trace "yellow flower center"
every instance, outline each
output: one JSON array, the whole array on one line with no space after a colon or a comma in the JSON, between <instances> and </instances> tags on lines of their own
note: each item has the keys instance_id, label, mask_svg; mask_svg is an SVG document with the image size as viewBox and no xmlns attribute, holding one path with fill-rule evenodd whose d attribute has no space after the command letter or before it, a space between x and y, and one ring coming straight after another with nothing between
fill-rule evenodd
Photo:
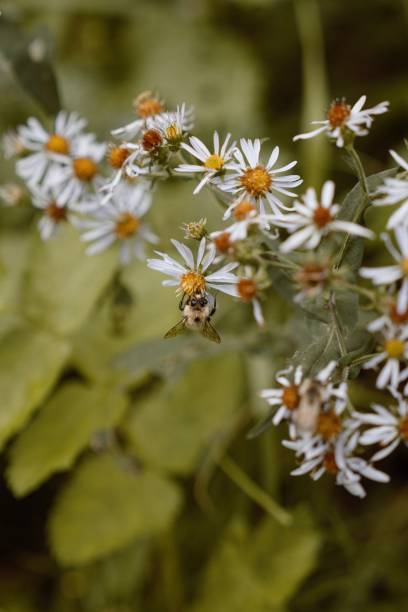
<instances>
[{"instance_id":1,"label":"yellow flower center","mask_svg":"<svg viewBox=\"0 0 408 612\"><path fill-rule=\"evenodd\" d=\"M192 295L196 293L200 293L204 292L206 287L205 280L202 274L194 271L190 271L183 274L180 281L180 287L183 293L188 295Z\"/></svg>"},{"instance_id":2,"label":"yellow flower center","mask_svg":"<svg viewBox=\"0 0 408 612\"><path fill-rule=\"evenodd\" d=\"M66 213L64 207L59 207L55 202L51 202L45 209L45 213L50 219L56 223L58 223L66 219Z\"/></svg>"},{"instance_id":3,"label":"yellow flower center","mask_svg":"<svg viewBox=\"0 0 408 612\"><path fill-rule=\"evenodd\" d=\"M256 210L255 206L250 202L245 200L236 205L233 211L234 217L239 221L245 220L249 215L251 213Z\"/></svg>"},{"instance_id":4,"label":"yellow flower center","mask_svg":"<svg viewBox=\"0 0 408 612\"><path fill-rule=\"evenodd\" d=\"M345 101L341 101L337 100L332 103L327 114L327 118L332 128L341 127L350 115L351 107L345 103Z\"/></svg>"},{"instance_id":5,"label":"yellow flower center","mask_svg":"<svg viewBox=\"0 0 408 612\"><path fill-rule=\"evenodd\" d=\"M78 158L73 161L73 166L75 174L79 180L84 181L91 181L94 177L97 172L97 166L93 160L89 158L83 157L82 158Z\"/></svg>"},{"instance_id":6,"label":"yellow flower center","mask_svg":"<svg viewBox=\"0 0 408 612\"><path fill-rule=\"evenodd\" d=\"M122 147L114 146L109 149L107 156L108 163L114 168L118 169L122 167L123 164L130 155L130 151L127 147Z\"/></svg>"},{"instance_id":7,"label":"yellow flower center","mask_svg":"<svg viewBox=\"0 0 408 612\"><path fill-rule=\"evenodd\" d=\"M408 416L405 416L400 420L399 429L400 434L403 439L408 442Z\"/></svg>"},{"instance_id":8,"label":"yellow flower center","mask_svg":"<svg viewBox=\"0 0 408 612\"><path fill-rule=\"evenodd\" d=\"M225 163L222 157L216 154L213 154L208 157L204 163L204 166L209 169L217 170L217 171L221 170Z\"/></svg>"},{"instance_id":9,"label":"yellow flower center","mask_svg":"<svg viewBox=\"0 0 408 612\"><path fill-rule=\"evenodd\" d=\"M384 348L386 352L390 358L395 358L399 359L399 358L403 357L405 348L404 342L398 339L389 339L384 343Z\"/></svg>"},{"instance_id":10,"label":"yellow flower center","mask_svg":"<svg viewBox=\"0 0 408 612\"><path fill-rule=\"evenodd\" d=\"M326 442L341 432L341 421L338 415L332 409L327 412L323 412L319 414L316 431Z\"/></svg>"},{"instance_id":11,"label":"yellow flower center","mask_svg":"<svg viewBox=\"0 0 408 612\"><path fill-rule=\"evenodd\" d=\"M258 197L264 195L268 192L272 183L272 177L264 167L260 165L254 168L247 168L240 179L240 183L251 196Z\"/></svg>"},{"instance_id":12,"label":"yellow flower center","mask_svg":"<svg viewBox=\"0 0 408 612\"><path fill-rule=\"evenodd\" d=\"M287 409L291 411L295 410L298 406L300 400L299 389L297 385L293 385L288 387L284 388L282 396L282 403Z\"/></svg>"},{"instance_id":13,"label":"yellow flower center","mask_svg":"<svg viewBox=\"0 0 408 612\"><path fill-rule=\"evenodd\" d=\"M257 290L256 283L251 279L247 279L243 278L238 281L237 286L238 293L240 297L243 301L250 301L257 296Z\"/></svg>"},{"instance_id":14,"label":"yellow flower center","mask_svg":"<svg viewBox=\"0 0 408 612\"><path fill-rule=\"evenodd\" d=\"M181 136L181 132L178 127L174 122L173 124L172 124L166 128L165 133L166 139L171 142L173 141L177 141L179 140Z\"/></svg>"},{"instance_id":15,"label":"yellow flower center","mask_svg":"<svg viewBox=\"0 0 408 612\"><path fill-rule=\"evenodd\" d=\"M52 134L45 145L45 149L52 152L65 155L69 153L69 148L70 148L68 140L61 136L57 134Z\"/></svg>"},{"instance_id":16,"label":"yellow flower center","mask_svg":"<svg viewBox=\"0 0 408 612\"><path fill-rule=\"evenodd\" d=\"M404 273L404 274L408 276L408 256L401 261L401 267Z\"/></svg>"},{"instance_id":17,"label":"yellow flower center","mask_svg":"<svg viewBox=\"0 0 408 612\"><path fill-rule=\"evenodd\" d=\"M131 214L126 212L121 215L117 221L115 230L116 236L120 239L126 239L134 235L138 230L140 226L140 222L138 218Z\"/></svg>"}]
</instances>

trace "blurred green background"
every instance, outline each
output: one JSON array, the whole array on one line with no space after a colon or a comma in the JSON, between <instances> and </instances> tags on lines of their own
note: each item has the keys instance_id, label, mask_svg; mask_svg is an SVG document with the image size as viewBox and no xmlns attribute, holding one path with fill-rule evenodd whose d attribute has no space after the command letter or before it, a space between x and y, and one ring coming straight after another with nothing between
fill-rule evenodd
<instances>
[{"instance_id":1,"label":"blurred green background","mask_svg":"<svg viewBox=\"0 0 408 612\"><path fill-rule=\"evenodd\" d=\"M30 212L18 209L0 209L0 442L3 450L0 492L0 612L312 612L323 607L329 612L393 612L408 609L406 570L408 543L407 453L401 450L383 464L392 474L392 485L368 485L367 500L355 500L325 477L317 484L288 476L294 458L279 445L285 430L269 431L256 440L246 440L247 431L266 409L256 397L297 346L291 315L277 296L267 308L268 332L261 337L253 327L250 309L223 299L215 321L224 339L220 348L192 339L163 343L160 336L178 318L173 292L160 286L160 277L135 262L122 277L127 293L113 304L111 285L115 271L116 253L86 259L74 232L67 229L54 241L42 245ZM131 99L144 89L159 91L171 108L184 101L196 107L196 134L209 140L212 130L231 131L235 137L269 137L287 157L300 159L299 169L307 184L318 185L330 175L344 193L356 182L344 158L322 138L294 145L290 140L313 119L321 119L332 97L345 96L352 103L365 92L370 106L388 98L392 112L377 119L370 136L357 142L368 174L390 167L388 148L401 149L408 118L407 55L408 2L404 0L132 0L18 0L0 5L5 14L18 21L29 36L48 39L64 106L85 116L100 138L108 139L110 130L132 120ZM193 198L191 185L176 182L158 188L151 220L165 247L171 237L182 238L181 223L207 216L211 230L219 228L220 211L207 194ZM16 82L5 60L0 63L0 130L4 130L42 112ZM355 384L352 397L363 409L372 397ZM12 179L12 162L0 162L0 184Z\"/></svg>"}]
</instances>

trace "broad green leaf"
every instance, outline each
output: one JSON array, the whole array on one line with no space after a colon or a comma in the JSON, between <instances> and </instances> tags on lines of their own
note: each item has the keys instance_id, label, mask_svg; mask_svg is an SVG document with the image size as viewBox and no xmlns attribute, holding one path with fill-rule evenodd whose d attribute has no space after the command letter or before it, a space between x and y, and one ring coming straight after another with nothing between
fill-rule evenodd
<instances>
[{"instance_id":1,"label":"broad green leaf","mask_svg":"<svg viewBox=\"0 0 408 612\"><path fill-rule=\"evenodd\" d=\"M0 236L0 262L1 266L0 281L0 316L6 314L15 313L19 306L19 300L23 276L27 263L27 257L31 242L31 235L27 232L18 231L20 232L2 232Z\"/></svg>"},{"instance_id":2,"label":"broad green leaf","mask_svg":"<svg viewBox=\"0 0 408 612\"><path fill-rule=\"evenodd\" d=\"M65 225L54 239L44 242L38 236L35 242L28 270L26 287L24 295L25 301L25 312L30 319L58 333L69 334L77 330L89 315L96 302L110 281L115 270L117 253L113 250L94 256L85 255L83 245L76 230L69 225Z\"/></svg>"},{"instance_id":3,"label":"broad green leaf","mask_svg":"<svg viewBox=\"0 0 408 612\"><path fill-rule=\"evenodd\" d=\"M295 522L289 527L282 527L270 518L265 518L253 532L240 522L231 525L211 559L204 574L197 604L189 612L243 612L247 610L254 612L275 612L281 609L296 592L302 581L314 569L321 538L304 511L299 510L294 514Z\"/></svg>"},{"instance_id":4,"label":"broad green leaf","mask_svg":"<svg viewBox=\"0 0 408 612\"><path fill-rule=\"evenodd\" d=\"M227 353L220 356L194 360L188 367L184 375L174 384L169 382L161 388L135 403L135 408L123 426L124 433L135 453L150 465L176 473L187 474L194 469L204 448L215 434L232 425L239 409L243 391L244 375L242 362L237 354Z\"/></svg>"},{"instance_id":5,"label":"broad green leaf","mask_svg":"<svg viewBox=\"0 0 408 612\"><path fill-rule=\"evenodd\" d=\"M169 526L179 509L181 501L179 490L172 482L152 472L139 469L120 457L106 454L89 458L78 467L71 480L59 496L51 513L49 524L49 536L51 549L59 562L64 565L78 565L98 559L121 548L137 537L161 532Z\"/></svg>"},{"instance_id":6,"label":"broad green leaf","mask_svg":"<svg viewBox=\"0 0 408 612\"><path fill-rule=\"evenodd\" d=\"M10 63L12 69L17 79L24 90L35 99L48 114L56 114L60 109L60 104L58 88L55 74L50 60L47 37L43 31L31 38L26 35L16 23L6 19L5 14L0 14L0 51Z\"/></svg>"},{"instance_id":7,"label":"broad green leaf","mask_svg":"<svg viewBox=\"0 0 408 612\"><path fill-rule=\"evenodd\" d=\"M0 447L12 435L23 427L33 411L43 400L53 386L64 365L69 353L70 347L67 343L45 332L32 330L28 328L17 328L4 335L0 342Z\"/></svg>"},{"instance_id":8,"label":"broad green leaf","mask_svg":"<svg viewBox=\"0 0 408 612\"><path fill-rule=\"evenodd\" d=\"M80 383L67 383L54 394L12 446L10 453L10 463L7 473L7 479L15 495L22 496L27 494L47 479L52 473L67 469L72 466L78 454L89 444L92 434L99 430L109 428L116 424L125 410L126 404L124 396L104 387L89 388Z\"/></svg>"}]
</instances>

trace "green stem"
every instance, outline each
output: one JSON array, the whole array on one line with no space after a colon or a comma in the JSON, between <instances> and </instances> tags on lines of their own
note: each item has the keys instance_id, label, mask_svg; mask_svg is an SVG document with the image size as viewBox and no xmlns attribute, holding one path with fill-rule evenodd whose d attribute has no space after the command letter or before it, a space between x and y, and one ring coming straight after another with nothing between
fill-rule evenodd
<instances>
[{"instance_id":1,"label":"green stem","mask_svg":"<svg viewBox=\"0 0 408 612\"><path fill-rule=\"evenodd\" d=\"M285 510L251 479L248 476L232 459L225 455L217 461L219 466L224 472L244 493L261 507L281 524L286 526L290 524L292 520L291 515Z\"/></svg>"},{"instance_id":2,"label":"green stem","mask_svg":"<svg viewBox=\"0 0 408 612\"><path fill-rule=\"evenodd\" d=\"M360 182L362 188L366 195L368 199L370 198L369 187L368 188L367 178L360 158L352 143L345 146L345 149L349 156L356 170L357 176Z\"/></svg>"},{"instance_id":3,"label":"green stem","mask_svg":"<svg viewBox=\"0 0 408 612\"><path fill-rule=\"evenodd\" d=\"M348 352L342 332L340 323L337 312L334 293L331 291L328 304L333 326L334 332L339 349L341 357L344 357ZM342 376L343 380L347 380L349 372L349 367L345 366L342 372Z\"/></svg>"}]
</instances>

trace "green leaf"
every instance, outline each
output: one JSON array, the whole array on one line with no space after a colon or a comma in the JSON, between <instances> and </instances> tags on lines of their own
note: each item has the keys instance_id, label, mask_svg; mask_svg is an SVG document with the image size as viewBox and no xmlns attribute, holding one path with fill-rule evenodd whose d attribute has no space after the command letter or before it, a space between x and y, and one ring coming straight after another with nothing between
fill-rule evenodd
<instances>
[{"instance_id":1,"label":"green leaf","mask_svg":"<svg viewBox=\"0 0 408 612\"><path fill-rule=\"evenodd\" d=\"M124 396L104 387L88 388L78 383L67 383L47 402L27 429L21 434L12 447L10 453L10 463L7 473L7 479L15 495L22 496L36 488L54 472L65 470L72 466L77 456L89 443L93 432L114 426L123 414L126 404Z\"/></svg>"},{"instance_id":2,"label":"green leaf","mask_svg":"<svg viewBox=\"0 0 408 612\"><path fill-rule=\"evenodd\" d=\"M49 522L49 537L51 549L59 562L65 565L88 563L121 548L139 536L158 533L168 528L179 509L181 501L179 490L172 482L152 472L146 471L139 471L116 456L106 454L89 458L81 464L66 487L59 496L52 511Z\"/></svg>"},{"instance_id":3,"label":"green leaf","mask_svg":"<svg viewBox=\"0 0 408 612\"><path fill-rule=\"evenodd\" d=\"M179 474L187 474L195 468L202 451L216 433L231 425L240 406L243 390L244 375L242 362L238 354L226 353L220 356L197 360L191 363L182 377L176 384L167 383L158 391L152 393L135 404L135 408L123 426L123 431L135 453L150 465Z\"/></svg>"},{"instance_id":4,"label":"green leaf","mask_svg":"<svg viewBox=\"0 0 408 612\"><path fill-rule=\"evenodd\" d=\"M190 612L243 612L247 610L254 612L275 612L283 609L289 598L295 594L302 581L314 568L320 543L320 536L312 525L308 515L301 509L294 514L295 522L289 527L283 527L266 517L253 533L241 522L235 522L231 525L209 563L201 584L200 595L197 605L193 606Z\"/></svg>"},{"instance_id":5,"label":"green leaf","mask_svg":"<svg viewBox=\"0 0 408 612\"><path fill-rule=\"evenodd\" d=\"M54 384L66 361L70 348L67 343L44 332L31 330L27 328L17 328L4 335L0 342L0 399L1 403L0 422L0 447L2 447L7 439L22 428L34 410L43 400Z\"/></svg>"},{"instance_id":6,"label":"green leaf","mask_svg":"<svg viewBox=\"0 0 408 612\"><path fill-rule=\"evenodd\" d=\"M10 63L12 69L17 79L24 90L35 99L48 114L55 114L59 111L61 106L56 78L49 55L49 47L46 35L42 31L31 38L24 34L17 24L6 19L4 15L0 13L0 51Z\"/></svg>"},{"instance_id":7,"label":"green leaf","mask_svg":"<svg viewBox=\"0 0 408 612\"><path fill-rule=\"evenodd\" d=\"M27 257L31 242L31 235L27 232L18 231L20 232L2 232L0 236L0 260L1 264L0 285L0 315L15 313L19 306L20 293L24 274L27 263Z\"/></svg>"},{"instance_id":8,"label":"green leaf","mask_svg":"<svg viewBox=\"0 0 408 612\"><path fill-rule=\"evenodd\" d=\"M115 250L107 251L96 256L88 256L84 254L84 246L79 239L77 231L69 225L64 225L56 238L45 242L38 237L34 243L27 275L25 294L25 312L30 319L60 334L68 334L74 332L86 320L99 297L109 283L114 272L117 260Z\"/></svg>"}]
</instances>

